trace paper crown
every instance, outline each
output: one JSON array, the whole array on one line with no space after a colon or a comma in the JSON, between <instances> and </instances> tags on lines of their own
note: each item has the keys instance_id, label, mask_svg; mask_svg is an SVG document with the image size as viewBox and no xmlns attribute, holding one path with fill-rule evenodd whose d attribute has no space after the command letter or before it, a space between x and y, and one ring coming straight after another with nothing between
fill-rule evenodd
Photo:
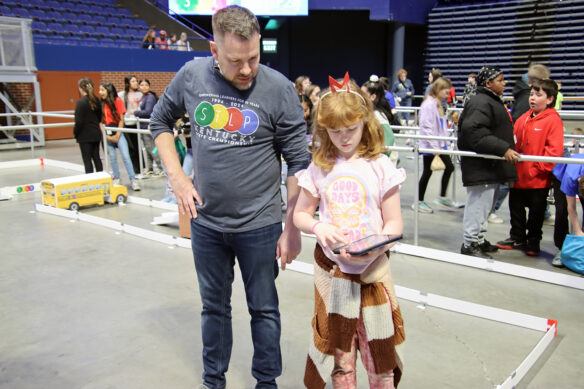
<instances>
[{"instance_id":1,"label":"paper crown","mask_svg":"<svg viewBox=\"0 0 584 389\"><path fill-rule=\"evenodd\" d=\"M365 100L362 95L355 91L351 90L350 85L350 78L347 70L343 79L342 83L340 83L333 78L333 77L329 75L329 81L330 91L326 92L321 98L322 99L329 95L333 93L344 92L351 93L355 94L360 97L365 104Z\"/></svg>"}]
</instances>

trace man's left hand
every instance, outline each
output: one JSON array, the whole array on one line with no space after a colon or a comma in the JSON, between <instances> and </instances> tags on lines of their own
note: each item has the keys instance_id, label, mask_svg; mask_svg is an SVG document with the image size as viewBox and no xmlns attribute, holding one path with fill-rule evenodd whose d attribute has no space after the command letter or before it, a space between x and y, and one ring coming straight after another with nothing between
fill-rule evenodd
<instances>
[{"instance_id":1,"label":"man's left hand","mask_svg":"<svg viewBox=\"0 0 584 389\"><path fill-rule=\"evenodd\" d=\"M281 262L281 269L285 270L287 264L291 263L299 254L301 250L301 240L300 233L299 229L286 227L284 230L277 243L276 259L280 258Z\"/></svg>"}]
</instances>

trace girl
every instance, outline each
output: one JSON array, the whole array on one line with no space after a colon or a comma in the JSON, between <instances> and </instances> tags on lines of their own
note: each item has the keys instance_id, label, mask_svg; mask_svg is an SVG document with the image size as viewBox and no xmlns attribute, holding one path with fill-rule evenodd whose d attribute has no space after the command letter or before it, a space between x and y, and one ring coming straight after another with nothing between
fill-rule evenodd
<instances>
[{"instance_id":1,"label":"girl","mask_svg":"<svg viewBox=\"0 0 584 389\"><path fill-rule=\"evenodd\" d=\"M190 51L189 49L189 45L187 40L187 36L186 32L181 32L180 37L176 44L177 44L177 50L182 51Z\"/></svg>"},{"instance_id":2,"label":"girl","mask_svg":"<svg viewBox=\"0 0 584 389\"><path fill-rule=\"evenodd\" d=\"M310 84L305 90L305 96L309 98L311 102L315 108L318 103L319 99L320 88L319 86L314 84Z\"/></svg>"},{"instance_id":3,"label":"girl","mask_svg":"<svg viewBox=\"0 0 584 389\"><path fill-rule=\"evenodd\" d=\"M319 85L311 84L305 89L305 96L310 100L311 104L308 105L311 106L309 120L307 120L307 133L310 134L310 138L311 140L312 129L312 125L314 121L314 117L319 100L320 89Z\"/></svg>"},{"instance_id":4,"label":"girl","mask_svg":"<svg viewBox=\"0 0 584 389\"><path fill-rule=\"evenodd\" d=\"M157 96L150 88L150 81L144 78L139 81L139 86L142 96L138 109L133 112L135 116L142 119L149 119L152 113L154 107L157 101ZM160 157L152 152L155 148L153 139L150 134L141 134L141 138L145 149L143 155L145 156L147 169L145 173L157 176L163 175L162 174ZM146 123L140 122L140 129L148 129L149 125ZM152 163L155 162L156 166Z\"/></svg>"},{"instance_id":5,"label":"girl","mask_svg":"<svg viewBox=\"0 0 584 389\"><path fill-rule=\"evenodd\" d=\"M149 29L145 35L142 42L142 48L148 49L150 50L155 49L156 41L156 33L154 29Z\"/></svg>"},{"instance_id":6,"label":"girl","mask_svg":"<svg viewBox=\"0 0 584 389\"><path fill-rule=\"evenodd\" d=\"M118 95L124 102L126 112L124 116L124 124L125 128L137 128L137 120L134 113L138 106L142 96L142 94L139 90L138 81L134 75L127 75L124 79L124 91L119 92ZM124 135L127 141L131 160L136 174L138 174L140 169L140 162L138 144L138 134L134 133L125 133Z\"/></svg>"},{"instance_id":7,"label":"girl","mask_svg":"<svg viewBox=\"0 0 584 389\"><path fill-rule=\"evenodd\" d=\"M448 95L450 91L451 85L449 81L443 78L438 78L433 84L429 94L421 105L420 112L420 135L431 136L448 136L442 102ZM433 202L449 210L453 210L457 208L456 204L451 200L446 197L446 193L451 175L454 170L454 166L449 155L439 155L441 159L446 167L442 176L440 196ZM432 174L431 165L434 154L423 154L423 172L420 178L419 185L419 196L418 211L422 213L432 213L433 209L424 201L425 192L430 178ZM419 141L419 148L429 148L438 150L447 148L447 142L442 140L426 140L424 139ZM412 209L415 209L415 204L412 204Z\"/></svg>"},{"instance_id":8,"label":"girl","mask_svg":"<svg viewBox=\"0 0 584 389\"><path fill-rule=\"evenodd\" d=\"M302 76L297 77L294 83L297 94L300 95L304 94L306 89L310 84L311 86L311 82L309 77L304 75L300 75Z\"/></svg>"},{"instance_id":9,"label":"girl","mask_svg":"<svg viewBox=\"0 0 584 389\"><path fill-rule=\"evenodd\" d=\"M332 379L334 388L356 388L355 366L358 348L367 371L371 388L394 388L401 376L401 363L395 347L404 341L403 325L390 274L388 251L390 244L360 256L350 256L343 248L337 256L331 249L372 234L401 234L403 228L400 207L399 187L405 180L404 170L395 168L383 152L383 132L374 115L372 105L355 83L350 82L348 72L341 85L330 77L331 89L323 95L317 109L315 131L312 144L313 160L308 169L297 174L301 191L294 213L294 223L302 232L315 234L317 239L315 254L315 316L313 320L313 342L310 349L303 383L309 388L324 388L329 373L325 366L333 366ZM318 205L320 209L320 222L312 219ZM363 315L363 306L368 308L367 315Z\"/></svg>"},{"instance_id":10,"label":"girl","mask_svg":"<svg viewBox=\"0 0 584 389\"><path fill-rule=\"evenodd\" d=\"M93 82L88 78L83 77L79 80L78 84L79 92L82 97L77 101L75 111L75 119L74 134L75 138L79 144L85 169L85 173L90 173L103 170L102 164L99 153L99 146L102 136L100 125L102 113L101 105L95 95Z\"/></svg>"},{"instance_id":11,"label":"girl","mask_svg":"<svg viewBox=\"0 0 584 389\"><path fill-rule=\"evenodd\" d=\"M395 139L394 134L390 126L394 119L390 106L385 96L384 89L380 82L368 80L361 88L364 93L368 96L372 103L374 108L374 113L376 118L382 126L384 133L384 146L393 146L395 143ZM390 157L391 161L397 166L398 157L398 153L394 151L386 151L383 153Z\"/></svg>"},{"instance_id":12,"label":"girl","mask_svg":"<svg viewBox=\"0 0 584 389\"><path fill-rule=\"evenodd\" d=\"M123 162L131 182L131 189L138 192L140 188L136 179L132 163L130 158L127 141L122 133L117 131L106 130L106 134L108 153L114 176L113 179L115 184L119 183L120 179L120 175L117 160L116 148L120 150ZM110 127L124 128L123 116L125 112L125 108L122 100L117 95L116 89L112 83L108 82L101 82L99 90L99 94L103 102L103 125Z\"/></svg>"}]
</instances>

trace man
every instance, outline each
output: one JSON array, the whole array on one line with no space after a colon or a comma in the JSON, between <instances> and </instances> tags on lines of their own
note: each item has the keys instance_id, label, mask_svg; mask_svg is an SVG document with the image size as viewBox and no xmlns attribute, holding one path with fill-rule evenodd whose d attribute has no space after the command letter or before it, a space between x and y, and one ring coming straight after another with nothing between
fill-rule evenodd
<instances>
[{"instance_id":1,"label":"man","mask_svg":"<svg viewBox=\"0 0 584 389\"><path fill-rule=\"evenodd\" d=\"M254 347L252 373L257 381L256 388L273 388L282 369L280 346L281 327L275 279L278 273L276 258L281 258L282 269L300 253L300 233L293 225L292 217L299 190L294 174L308 165L309 158L305 137L306 131L302 108L292 84L281 74L259 63L260 51L259 23L248 9L232 5L216 12L212 20L214 39L210 44L212 57L190 61L178 72L155 107L151 119L152 132L178 202L179 211L191 217L191 240L203 309L201 318L204 368L202 388L224 388L232 345L231 298L235 259L237 258L245 287ZM183 173L176 154L171 127L186 111L191 119L192 149L194 160L194 177L192 181ZM285 228L282 233L280 186L281 154L288 164L287 188L288 202Z\"/></svg>"},{"instance_id":2,"label":"man","mask_svg":"<svg viewBox=\"0 0 584 389\"><path fill-rule=\"evenodd\" d=\"M462 157L461 166L463 183L467 190L467 198L463 217L464 241L461 247L461 253L482 258L492 258L489 253L497 251L497 247L486 240L487 220L492 204L496 185L517 180L517 172L514 164L520 156L515 150L513 136L513 126L510 115L501 98L505 88L504 74L500 69L484 65L477 77L477 92L466 104L459 122L460 133L458 139L458 148L462 150L471 151L481 154L489 154L504 157L506 161L497 160L474 157Z\"/></svg>"}]
</instances>

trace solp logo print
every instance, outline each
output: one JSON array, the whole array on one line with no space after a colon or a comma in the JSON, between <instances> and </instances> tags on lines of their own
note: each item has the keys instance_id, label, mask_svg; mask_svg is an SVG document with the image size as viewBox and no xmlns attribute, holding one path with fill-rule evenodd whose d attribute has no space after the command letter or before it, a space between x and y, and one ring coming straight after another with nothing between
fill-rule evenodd
<instances>
[{"instance_id":1,"label":"solp logo print","mask_svg":"<svg viewBox=\"0 0 584 389\"><path fill-rule=\"evenodd\" d=\"M229 132L237 132L242 135L249 135L254 133L257 129L259 125L259 119L257 115L254 111L247 109L241 110L234 107L227 108L220 104L214 104L204 101L199 104L195 111L195 122L200 126L208 126L216 130L223 129Z\"/></svg>"}]
</instances>

